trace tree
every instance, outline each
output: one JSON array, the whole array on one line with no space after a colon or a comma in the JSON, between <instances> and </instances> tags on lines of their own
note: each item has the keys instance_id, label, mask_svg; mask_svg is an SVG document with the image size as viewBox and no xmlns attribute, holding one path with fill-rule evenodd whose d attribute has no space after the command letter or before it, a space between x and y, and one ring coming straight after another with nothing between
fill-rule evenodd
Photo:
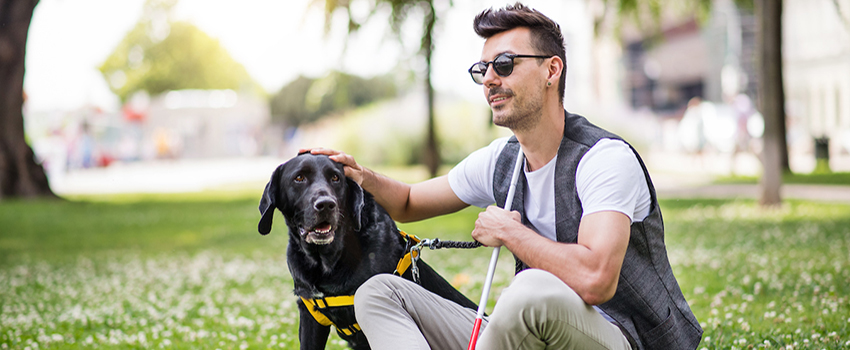
<instances>
[{"instance_id":1,"label":"tree","mask_svg":"<svg viewBox=\"0 0 850 350\"><path fill-rule=\"evenodd\" d=\"M114 93L124 102L135 92L143 90L153 95L172 90L189 89L224 89L261 91L260 87L250 76L242 65L234 60L218 40L211 37L192 24L185 22L171 22L168 18L168 14L176 1L161 1L147 0L142 16L136 25L123 39L99 68Z\"/></svg>"},{"instance_id":2,"label":"tree","mask_svg":"<svg viewBox=\"0 0 850 350\"><path fill-rule=\"evenodd\" d=\"M781 204L780 188L782 183L783 164L787 167L787 150L785 114L784 106L785 102L783 82L782 63L782 0L755 0L755 11L757 19L757 56L759 76L758 88L759 92L758 105L764 118L765 129L763 136L764 145L762 154L763 172L760 182L760 190L759 201L762 206L775 206Z\"/></svg>"},{"instance_id":3,"label":"tree","mask_svg":"<svg viewBox=\"0 0 850 350\"><path fill-rule=\"evenodd\" d=\"M51 190L43 167L35 161L34 153L25 138L22 108L24 101L23 83L25 68L25 54L28 31L37 0L0 0L0 199L15 197L31 198L38 197L56 197Z\"/></svg>"},{"instance_id":4,"label":"tree","mask_svg":"<svg viewBox=\"0 0 850 350\"><path fill-rule=\"evenodd\" d=\"M439 147L435 132L435 108L434 104L435 94L431 80L432 58L434 45L433 38L437 17L433 0L373 0L371 14L375 14L380 6L390 6L390 22L392 30L400 36L402 25L411 13L418 9L422 11L423 21L422 35L419 52L425 60L426 68L424 79L427 97L427 107L428 111L427 132L423 159L432 177L436 176L441 161ZM330 25L332 15L338 10L344 10L348 17L349 22L348 29L349 34L358 30L362 24L352 16L351 1L345 0L324 0L325 23L327 31ZM313 4L321 4L322 0L313 0Z\"/></svg>"}]
</instances>

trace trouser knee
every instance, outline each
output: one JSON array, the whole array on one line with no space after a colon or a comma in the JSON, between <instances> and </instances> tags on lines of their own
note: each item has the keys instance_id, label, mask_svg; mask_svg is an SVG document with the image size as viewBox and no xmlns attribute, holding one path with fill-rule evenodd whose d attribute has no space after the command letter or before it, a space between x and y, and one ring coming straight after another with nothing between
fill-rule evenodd
<instances>
[{"instance_id":1,"label":"trouser knee","mask_svg":"<svg viewBox=\"0 0 850 350\"><path fill-rule=\"evenodd\" d=\"M380 274L372 277L365 282L356 290L354 300L355 312L362 311L366 311L375 302L379 299L385 299L387 296L392 294L395 289L394 287L399 279L397 276L386 274Z\"/></svg>"},{"instance_id":2,"label":"trouser knee","mask_svg":"<svg viewBox=\"0 0 850 350\"><path fill-rule=\"evenodd\" d=\"M511 313L519 313L554 307L570 309L583 309L589 307L570 287L565 285L559 278L548 272L537 269L527 269L516 276L510 287L505 290L499 300L497 306L501 304L501 308Z\"/></svg>"}]
</instances>

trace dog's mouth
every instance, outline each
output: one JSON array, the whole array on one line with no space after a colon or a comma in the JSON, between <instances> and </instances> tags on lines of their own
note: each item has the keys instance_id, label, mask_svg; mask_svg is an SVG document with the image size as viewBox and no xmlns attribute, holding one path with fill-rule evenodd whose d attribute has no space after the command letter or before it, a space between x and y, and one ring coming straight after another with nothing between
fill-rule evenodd
<instances>
[{"instance_id":1,"label":"dog's mouth","mask_svg":"<svg viewBox=\"0 0 850 350\"><path fill-rule=\"evenodd\" d=\"M307 243L319 245L326 245L331 243L334 239L334 233L333 226L328 222L323 222L310 229L302 228L302 235Z\"/></svg>"}]
</instances>

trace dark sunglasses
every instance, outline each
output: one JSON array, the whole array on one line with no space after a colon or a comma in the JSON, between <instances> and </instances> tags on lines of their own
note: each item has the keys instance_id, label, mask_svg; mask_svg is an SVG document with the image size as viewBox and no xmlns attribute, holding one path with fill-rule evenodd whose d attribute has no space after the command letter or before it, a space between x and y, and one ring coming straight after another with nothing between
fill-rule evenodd
<instances>
[{"instance_id":1,"label":"dark sunglasses","mask_svg":"<svg viewBox=\"0 0 850 350\"><path fill-rule=\"evenodd\" d=\"M502 77L507 77L512 73L514 66L514 58L549 58L553 56L533 55L521 55L509 53L500 53L491 62L477 62L470 67L468 71L476 84L482 85L484 77L487 72L488 67L491 63L495 72Z\"/></svg>"}]
</instances>

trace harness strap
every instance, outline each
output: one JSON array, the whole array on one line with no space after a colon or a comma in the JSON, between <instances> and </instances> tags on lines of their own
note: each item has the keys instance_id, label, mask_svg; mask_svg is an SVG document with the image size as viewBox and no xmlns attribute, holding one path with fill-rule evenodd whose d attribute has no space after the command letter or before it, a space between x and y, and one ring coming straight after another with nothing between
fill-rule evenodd
<instances>
[{"instance_id":1,"label":"harness strap","mask_svg":"<svg viewBox=\"0 0 850 350\"><path fill-rule=\"evenodd\" d=\"M311 299L300 297L305 304L307 309L318 323L323 326L333 326L338 330L336 332L349 336L361 330L358 322L345 327L341 327L333 322L322 313L321 310L331 307L338 307L353 306L354 300L353 294L348 296L336 296L321 298Z\"/></svg>"},{"instance_id":2,"label":"harness strap","mask_svg":"<svg viewBox=\"0 0 850 350\"><path fill-rule=\"evenodd\" d=\"M399 234L406 239L408 243L405 249L407 252L399 261L397 265L396 271L393 273L399 276L403 275L412 264L413 259L418 258L419 252L414 250L409 250L412 246L421 242L421 239L414 235L409 234L403 231L399 230Z\"/></svg>"},{"instance_id":3,"label":"harness strap","mask_svg":"<svg viewBox=\"0 0 850 350\"><path fill-rule=\"evenodd\" d=\"M311 299L311 298L300 297L309 312L320 325L325 326L334 326L338 333L349 336L361 330L358 322L345 327L340 327L323 314L321 310L333 307L345 307L354 305L354 295L346 296L335 296ZM414 235L409 234L403 231L398 232L407 242L405 250L408 251L400 260L394 273L400 276L404 274L411 265L413 261L419 254L418 250L411 250L410 248L421 242L421 239Z\"/></svg>"},{"instance_id":4,"label":"harness strap","mask_svg":"<svg viewBox=\"0 0 850 350\"><path fill-rule=\"evenodd\" d=\"M335 324L331 321L323 314L319 311L319 307L313 301L315 300L302 297L301 298L305 305L307 309L318 323L323 326L330 326Z\"/></svg>"}]
</instances>

